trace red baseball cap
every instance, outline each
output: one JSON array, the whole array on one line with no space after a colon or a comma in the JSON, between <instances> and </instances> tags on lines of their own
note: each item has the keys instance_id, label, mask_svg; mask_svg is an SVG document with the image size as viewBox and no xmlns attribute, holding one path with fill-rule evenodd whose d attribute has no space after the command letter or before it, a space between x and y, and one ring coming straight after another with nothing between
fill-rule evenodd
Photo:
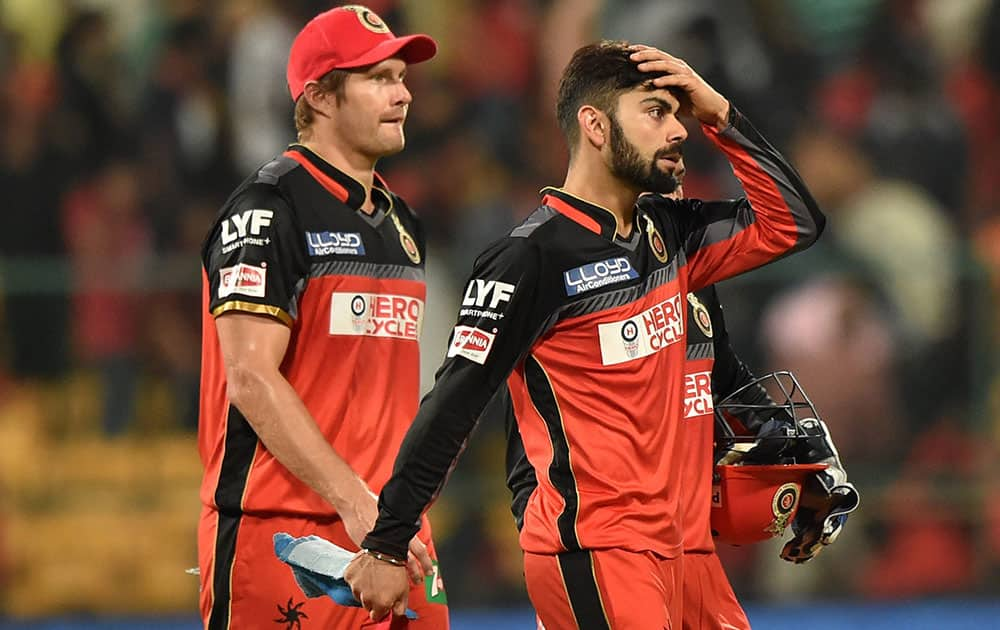
<instances>
[{"instance_id":1,"label":"red baseball cap","mask_svg":"<svg viewBox=\"0 0 1000 630\"><path fill-rule=\"evenodd\" d=\"M333 69L344 69L355 68L374 64L397 55L406 63L413 64L428 60L436 54L437 44L431 37L421 34L396 37L378 15L366 7L359 5L344 5L319 14L306 24L293 41L287 67L287 80L292 99L296 101L302 94L306 83L318 79Z\"/></svg>"}]
</instances>

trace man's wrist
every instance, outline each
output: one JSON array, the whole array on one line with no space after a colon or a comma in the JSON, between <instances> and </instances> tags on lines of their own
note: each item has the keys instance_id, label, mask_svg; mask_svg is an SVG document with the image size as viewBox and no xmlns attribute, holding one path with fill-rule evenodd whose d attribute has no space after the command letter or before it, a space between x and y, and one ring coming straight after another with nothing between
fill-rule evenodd
<instances>
[{"instance_id":1,"label":"man's wrist","mask_svg":"<svg viewBox=\"0 0 1000 630\"><path fill-rule=\"evenodd\" d=\"M732 108L730 103L726 100L725 108L717 115L714 125L718 131L723 131L730 123L730 116Z\"/></svg>"},{"instance_id":2,"label":"man's wrist","mask_svg":"<svg viewBox=\"0 0 1000 630\"><path fill-rule=\"evenodd\" d=\"M387 563L395 566L402 567L406 567L406 559L397 557L389 554L384 553L368 548L362 547L361 552L379 561Z\"/></svg>"},{"instance_id":3,"label":"man's wrist","mask_svg":"<svg viewBox=\"0 0 1000 630\"><path fill-rule=\"evenodd\" d=\"M383 539L379 538L374 538L369 534L361 543L360 548L367 553L376 552L385 556L398 559L406 559L408 551L408 542L401 545L390 543Z\"/></svg>"}]
</instances>

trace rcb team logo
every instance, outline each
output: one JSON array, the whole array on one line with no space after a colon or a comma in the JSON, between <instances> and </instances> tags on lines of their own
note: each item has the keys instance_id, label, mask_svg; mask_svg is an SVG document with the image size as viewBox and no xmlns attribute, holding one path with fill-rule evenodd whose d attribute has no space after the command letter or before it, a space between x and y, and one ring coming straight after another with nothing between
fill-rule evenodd
<instances>
[{"instance_id":1,"label":"rcb team logo","mask_svg":"<svg viewBox=\"0 0 1000 630\"><path fill-rule=\"evenodd\" d=\"M797 507L799 499L799 486L794 483L785 483L776 490L772 500L772 512L775 518L768 530L770 532L775 535L779 535L784 532L791 515Z\"/></svg>"},{"instance_id":2,"label":"rcb team logo","mask_svg":"<svg viewBox=\"0 0 1000 630\"><path fill-rule=\"evenodd\" d=\"M387 26L378 15L374 13L371 9L361 5L348 5L341 8L349 10L355 13L363 26L369 30L376 33L388 33L390 32Z\"/></svg>"},{"instance_id":3,"label":"rcb team logo","mask_svg":"<svg viewBox=\"0 0 1000 630\"><path fill-rule=\"evenodd\" d=\"M692 307L694 319L698 327L705 336L709 338L713 337L712 323L710 317L707 307L699 300L695 294L689 293L687 296L688 300Z\"/></svg>"},{"instance_id":4,"label":"rcb team logo","mask_svg":"<svg viewBox=\"0 0 1000 630\"><path fill-rule=\"evenodd\" d=\"M415 264L419 264L421 260L420 252L415 241L395 214L390 212L390 216L399 234L400 243L402 248L410 260Z\"/></svg>"},{"instance_id":5,"label":"rcb team logo","mask_svg":"<svg viewBox=\"0 0 1000 630\"><path fill-rule=\"evenodd\" d=\"M668 254L665 244L660 234L656 228L651 218L645 215L646 223L646 231L649 245L656 259L662 263L667 262Z\"/></svg>"}]
</instances>

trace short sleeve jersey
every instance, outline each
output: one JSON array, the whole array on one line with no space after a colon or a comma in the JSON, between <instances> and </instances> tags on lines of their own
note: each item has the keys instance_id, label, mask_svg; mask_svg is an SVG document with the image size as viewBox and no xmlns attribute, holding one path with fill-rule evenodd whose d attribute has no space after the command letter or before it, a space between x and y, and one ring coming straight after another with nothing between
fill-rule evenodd
<instances>
[{"instance_id":1,"label":"short sleeve jersey","mask_svg":"<svg viewBox=\"0 0 1000 630\"><path fill-rule=\"evenodd\" d=\"M215 321L233 311L271 317L290 328L290 339L280 370L298 394L335 451L377 492L390 476L392 460L417 409L419 394L419 338L424 310L424 238L419 222L404 202L377 181L371 195L376 209L370 214L360 210L367 195L362 185L305 147L296 144L243 182L221 209L203 247L203 327L199 446L205 472L200 496L204 504L229 513L272 513L331 516L333 508L293 475L266 450L241 412L227 399L225 375Z\"/></svg>"}]
</instances>

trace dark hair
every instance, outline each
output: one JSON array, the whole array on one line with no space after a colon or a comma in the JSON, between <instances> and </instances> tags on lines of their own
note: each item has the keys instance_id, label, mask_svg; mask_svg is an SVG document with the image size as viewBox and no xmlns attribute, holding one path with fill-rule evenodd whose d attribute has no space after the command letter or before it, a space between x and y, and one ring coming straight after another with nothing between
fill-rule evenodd
<instances>
[{"instance_id":1,"label":"dark hair","mask_svg":"<svg viewBox=\"0 0 1000 630\"><path fill-rule=\"evenodd\" d=\"M658 75L638 70L637 64L630 59L629 42L622 41L603 40L578 49L564 70L559 85L556 107L556 115L572 155L581 136L576 114L583 105L590 105L604 112L610 116L614 114L618 98L621 94L647 82Z\"/></svg>"},{"instance_id":2,"label":"dark hair","mask_svg":"<svg viewBox=\"0 0 1000 630\"><path fill-rule=\"evenodd\" d=\"M335 69L320 77L317 82L322 92L334 94L339 105L345 97L345 88L347 79L350 74L349 70ZM303 93L295 103L294 118L295 126L299 139L303 140L303 132L307 131L315 119L315 111Z\"/></svg>"}]
</instances>

